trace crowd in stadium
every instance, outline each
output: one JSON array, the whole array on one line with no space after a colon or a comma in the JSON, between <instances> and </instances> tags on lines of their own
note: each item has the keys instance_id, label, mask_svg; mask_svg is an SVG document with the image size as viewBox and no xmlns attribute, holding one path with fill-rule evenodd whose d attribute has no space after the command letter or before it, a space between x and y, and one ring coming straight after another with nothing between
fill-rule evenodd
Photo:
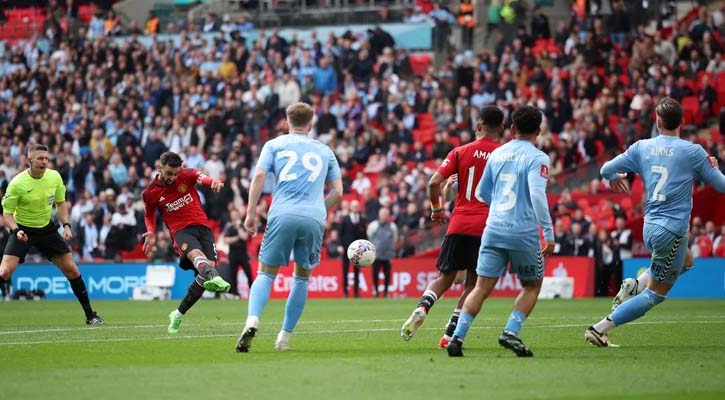
<instances>
[{"instance_id":1,"label":"crowd in stadium","mask_svg":"<svg viewBox=\"0 0 725 400\"><path fill-rule=\"evenodd\" d=\"M530 26L520 25L513 36L498 34L494 52L455 51L439 68L428 67L421 76L414 75L407 51L396 47L394 38L382 29L371 30L365 39L352 34L316 38L310 43L282 37L276 31L250 44L238 33L255 29L245 17L233 20L211 15L199 24L164 27L181 35L180 45L157 41L148 49L132 37L120 43L107 37L118 33L143 33L138 26L122 26L115 15L98 13L87 27L65 32L52 17L43 32L49 48L33 39L8 48L0 61L0 189L26 164L25 149L28 143L44 143L52 149L53 163L65 180L73 206L72 219L79 241L77 249L81 258L119 258L120 252L134 249L144 226L140 193L151 178L156 160L166 149L183 154L186 164L226 183L221 193L203 192L206 212L222 228L229 224L232 209L244 212L250 177L264 140L286 132L284 108L299 99L314 104L318 110L313 134L335 151L343 171L346 201L331 217L327 253L338 257L341 251L339 226L354 200L360 201L367 221L377 220L379 208L388 208L402 233L429 226L426 184L431 174L452 147L471 141L479 107L493 103L509 114L518 104L536 104L546 116L538 146L552 157L551 179L597 157L621 152L629 143L654 135L653 104L665 94L682 101L694 95L699 108L694 112L707 118L719 115L715 78L725 69L719 32L725 28L722 12L701 13L695 22L668 35L633 25L621 2L614 2L612 14L604 17L586 12L574 13L570 22L553 28L538 9ZM598 227L580 206L564 197L551 207L557 227L558 254L595 255L605 263L631 255L632 237L623 228L630 213L611 203L615 223ZM698 256L725 255L725 231L702 221L693 225L691 243ZM701 141L725 170L725 145L714 138L702 139L694 131L688 138ZM160 236L155 259L174 259L168 236ZM490 12L489 28L516 16ZM411 242L403 240L396 250L398 257L414 252ZM414 13L437 13L424 18L440 24L438 9L415 9ZM143 28L152 33L160 31L159 22L152 16ZM208 44L199 33L219 31L219 39ZM433 136L420 138L421 128L434 130ZM269 201L261 202L259 214L263 216ZM502 141L512 139L508 129Z\"/></svg>"}]
</instances>

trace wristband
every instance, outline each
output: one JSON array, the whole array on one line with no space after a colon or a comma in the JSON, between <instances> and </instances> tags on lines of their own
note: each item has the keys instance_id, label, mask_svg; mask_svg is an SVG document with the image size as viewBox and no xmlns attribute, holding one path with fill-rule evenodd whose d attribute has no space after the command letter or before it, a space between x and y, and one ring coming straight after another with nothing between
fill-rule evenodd
<instances>
[{"instance_id":1,"label":"wristband","mask_svg":"<svg viewBox=\"0 0 725 400\"><path fill-rule=\"evenodd\" d=\"M214 180L213 178L206 176L201 180L202 185L210 187L212 184Z\"/></svg>"},{"instance_id":2,"label":"wristband","mask_svg":"<svg viewBox=\"0 0 725 400\"><path fill-rule=\"evenodd\" d=\"M432 209L441 209L441 205L440 201L433 203L432 201L430 206L431 208Z\"/></svg>"},{"instance_id":3,"label":"wristband","mask_svg":"<svg viewBox=\"0 0 725 400\"><path fill-rule=\"evenodd\" d=\"M71 228L71 224L69 223L63 223L62 226L64 227L68 226L66 227Z\"/></svg>"},{"instance_id":4,"label":"wristband","mask_svg":"<svg viewBox=\"0 0 725 400\"><path fill-rule=\"evenodd\" d=\"M22 230L18 227L12 230L13 235L17 236L17 233Z\"/></svg>"},{"instance_id":5,"label":"wristband","mask_svg":"<svg viewBox=\"0 0 725 400\"><path fill-rule=\"evenodd\" d=\"M439 207L436 208L432 207L431 208L431 212L434 213L438 213L442 211L443 210Z\"/></svg>"}]
</instances>

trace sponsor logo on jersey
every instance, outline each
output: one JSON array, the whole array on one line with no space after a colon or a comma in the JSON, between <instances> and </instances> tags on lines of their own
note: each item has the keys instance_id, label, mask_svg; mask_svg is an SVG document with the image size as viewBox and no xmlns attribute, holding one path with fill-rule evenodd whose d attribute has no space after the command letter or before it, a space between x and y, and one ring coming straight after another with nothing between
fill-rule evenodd
<instances>
[{"instance_id":1,"label":"sponsor logo on jersey","mask_svg":"<svg viewBox=\"0 0 725 400\"><path fill-rule=\"evenodd\" d=\"M186 205L191 203L193 202L193 198L190 193L173 202L165 204L166 210L168 212L173 212L178 210Z\"/></svg>"}]
</instances>

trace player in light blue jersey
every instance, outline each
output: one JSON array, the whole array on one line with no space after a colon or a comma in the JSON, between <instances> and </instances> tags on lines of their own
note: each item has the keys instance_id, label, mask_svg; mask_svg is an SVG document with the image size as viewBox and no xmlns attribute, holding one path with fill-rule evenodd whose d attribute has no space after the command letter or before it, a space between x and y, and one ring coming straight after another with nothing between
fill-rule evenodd
<instances>
[{"instance_id":1,"label":"player in light blue jersey","mask_svg":"<svg viewBox=\"0 0 725 400\"><path fill-rule=\"evenodd\" d=\"M499 344L521 357L530 357L534 354L518 337L523 324L534 308L543 281L544 269L543 257L552 254L555 244L546 193L550 160L548 156L536 148L533 143L540 132L542 114L536 107L524 106L515 110L512 116L512 131L516 139L498 148L491 153L482 178L476 192L491 207L483 234L478 260L476 286L466 299L453 337L446 348L450 357L463 357L462 345L468 330L481 308L483 301L488 297L501 276L506 273L506 267L510 263L509 272L517 274L523 289L514 302L513 310L499 339ZM547 245L542 251L540 245L539 225L543 230Z\"/></svg>"},{"instance_id":2,"label":"player in light blue jersey","mask_svg":"<svg viewBox=\"0 0 725 400\"><path fill-rule=\"evenodd\" d=\"M263 146L250 189L245 228L251 235L257 232L256 209L267 173L274 174L276 181L272 204L268 214L268 220L260 251L258 274L251 287L247 319L236 346L237 352L248 352L258 329L259 319L269 298L272 284L281 266L287 266L292 252L295 265L293 285L287 300L282 328L277 337L275 348L280 351L289 350L290 337L304 309L307 297L309 278L313 269L319 262L327 211L341 200L343 191L339 165L333 152L329 147L307 136L312 127L313 109L307 104L297 102L286 109L289 133L269 141ZM325 198L324 191L326 183L330 186L330 191Z\"/></svg>"},{"instance_id":3,"label":"player in light blue jersey","mask_svg":"<svg viewBox=\"0 0 725 400\"><path fill-rule=\"evenodd\" d=\"M711 185L719 192L725 193L725 176L718 170L716 160L708 155L702 147L679 138L683 115L683 109L677 101L666 96L658 104L656 110L656 121L660 136L636 142L624 153L603 165L601 175L610 182L610 186L614 191L625 192L629 190L625 177L627 172L639 173L644 182L647 198L643 231L645 244L652 253L651 265L646 273L647 288L632 298L618 306L611 314L585 331L585 340L596 346L613 346L608 337L608 332L614 328L642 317L653 307L663 302L686 264L688 232L692 203L693 184L697 179Z\"/></svg>"}]
</instances>

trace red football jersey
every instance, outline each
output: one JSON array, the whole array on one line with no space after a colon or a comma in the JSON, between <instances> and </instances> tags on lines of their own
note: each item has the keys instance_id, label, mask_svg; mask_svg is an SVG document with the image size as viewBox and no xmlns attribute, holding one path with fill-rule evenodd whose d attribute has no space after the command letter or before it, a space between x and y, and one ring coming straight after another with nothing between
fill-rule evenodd
<instances>
[{"instance_id":1,"label":"red football jersey","mask_svg":"<svg viewBox=\"0 0 725 400\"><path fill-rule=\"evenodd\" d=\"M501 145L497 142L487 138L481 139L453 149L442 163L437 172L447 178L454 174L458 173L458 191L455 201L454 208L446 234L461 234L475 236L481 236L489 213L489 206L477 198L477 188L483 174L484 169L491 152Z\"/></svg>"},{"instance_id":2,"label":"red football jersey","mask_svg":"<svg viewBox=\"0 0 725 400\"><path fill-rule=\"evenodd\" d=\"M147 228L155 227L156 215L156 209L160 211L164 222L173 238L176 232L192 225L199 225L211 228L202 206L196 186L201 174L198 170L184 167L177 176L173 184L167 187L160 184L157 177L150 182L142 194L145 205Z\"/></svg>"}]
</instances>

